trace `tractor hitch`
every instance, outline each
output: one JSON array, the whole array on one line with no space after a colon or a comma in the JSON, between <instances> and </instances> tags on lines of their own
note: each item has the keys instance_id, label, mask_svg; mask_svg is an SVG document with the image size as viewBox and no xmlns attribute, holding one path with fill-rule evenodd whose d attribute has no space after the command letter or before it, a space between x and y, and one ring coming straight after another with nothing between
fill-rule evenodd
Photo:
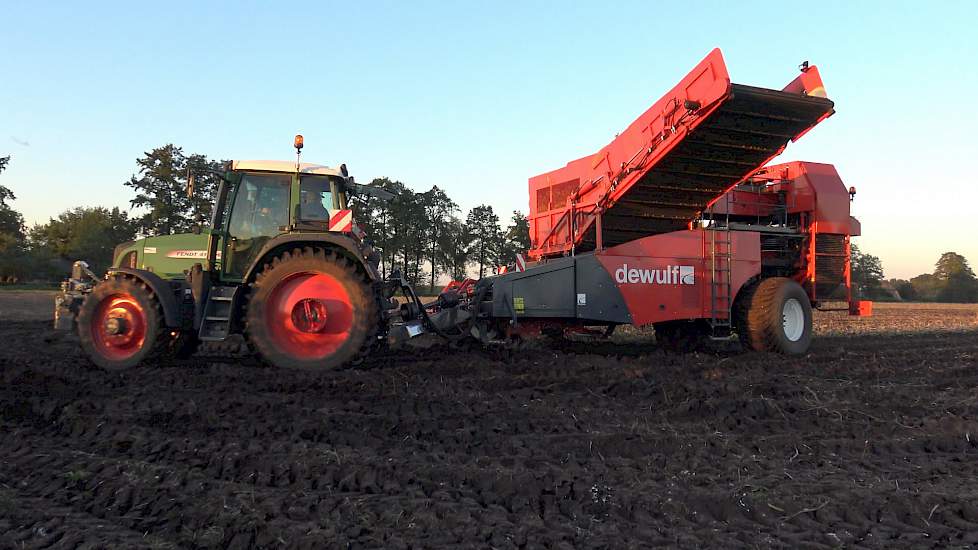
<instances>
[{"instance_id":1,"label":"tractor hitch","mask_svg":"<svg viewBox=\"0 0 978 550\"><path fill-rule=\"evenodd\" d=\"M80 260L73 262L70 278L63 281L61 285L61 293L55 297L54 326L55 330L74 330L76 318L80 307L86 295L91 292L100 279L90 268L87 262Z\"/></svg>"}]
</instances>

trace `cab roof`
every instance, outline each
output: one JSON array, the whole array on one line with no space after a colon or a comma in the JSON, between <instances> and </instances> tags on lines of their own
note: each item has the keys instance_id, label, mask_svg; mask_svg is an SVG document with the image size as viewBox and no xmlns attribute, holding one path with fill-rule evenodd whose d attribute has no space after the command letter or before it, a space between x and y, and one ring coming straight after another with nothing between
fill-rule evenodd
<instances>
[{"instance_id":1,"label":"cab roof","mask_svg":"<svg viewBox=\"0 0 978 550\"><path fill-rule=\"evenodd\" d=\"M231 170L250 170L289 173L296 173L296 163L293 161L269 160L235 160L231 162ZM324 165L305 163L300 163L298 172L305 174L310 174L342 177L341 171Z\"/></svg>"}]
</instances>

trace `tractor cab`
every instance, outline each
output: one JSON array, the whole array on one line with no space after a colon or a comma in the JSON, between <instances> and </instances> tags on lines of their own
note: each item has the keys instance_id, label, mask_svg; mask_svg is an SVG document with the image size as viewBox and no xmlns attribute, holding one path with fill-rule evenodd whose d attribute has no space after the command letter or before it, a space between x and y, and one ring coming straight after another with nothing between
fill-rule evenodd
<instances>
[{"instance_id":1,"label":"tractor cab","mask_svg":"<svg viewBox=\"0 0 978 550\"><path fill-rule=\"evenodd\" d=\"M215 205L210 244L215 260L214 265L222 274L222 279L241 280L269 241L283 234L298 232L346 232L352 230L352 216L347 207L347 186L353 183L343 165L339 170L320 165L285 161L231 161Z\"/></svg>"}]
</instances>

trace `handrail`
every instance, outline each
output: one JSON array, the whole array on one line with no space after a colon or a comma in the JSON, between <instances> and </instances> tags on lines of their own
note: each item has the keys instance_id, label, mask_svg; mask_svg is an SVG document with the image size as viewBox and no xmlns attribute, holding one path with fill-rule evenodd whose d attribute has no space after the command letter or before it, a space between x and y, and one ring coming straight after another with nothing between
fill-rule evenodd
<instances>
[{"instance_id":1,"label":"handrail","mask_svg":"<svg viewBox=\"0 0 978 550\"><path fill-rule=\"evenodd\" d=\"M583 219L589 216L594 217L598 208L598 204L592 204L582 207L566 207L563 212L547 234L540 240L540 245L536 248L547 249L557 245L550 242L556 235L557 231L563 227L570 218L573 213L573 217L581 217L583 222L588 222L591 220ZM576 228L569 236L569 242L573 242L579 233L583 223L575 223Z\"/></svg>"}]
</instances>

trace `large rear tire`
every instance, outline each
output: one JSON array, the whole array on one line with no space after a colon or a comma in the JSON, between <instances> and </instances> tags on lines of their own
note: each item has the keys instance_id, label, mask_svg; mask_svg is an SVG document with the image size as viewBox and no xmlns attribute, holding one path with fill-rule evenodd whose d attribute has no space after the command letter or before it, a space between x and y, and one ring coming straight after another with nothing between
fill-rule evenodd
<instances>
[{"instance_id":1,"label":"large rear tire","mask_svg":"<svg viewBox=\"0 0 978 550\"><path fill-rule=\"evenodd\" d=\"M330 251L307 247L286 252L264 266L252 286L246 314L246 332L249 341L265 360L278 367L320 371L338 368L352 361L371 348L378 324L378 308L369 282L351 261Z\"/></svg>"},{"instance_id":2,"label":"large rear tire","mask_svg":"<svg viewBox=\"0 0 978 550\"><path fill-rule=\"evenodd\" d=\"M737 328L741 341L746 348L758 351L773 351L791 355L805 354L808 350L812 339L812 308L807 294L801 286L790 278L774 277L760 281L746 290L747 294L738 300L737 317Z\"/></svg>"},{"instance_id":3,"label":"large rear tire","mask_svg":"<svg viewBox=\"0 0 978 550\"><path fill-rule=\"evenodd\" d=\"M160 351L165 345L167 335L163 327L163 315L158 302L150 289L142 283L126 277L115 276L99 283L85 299L79 311L77 322L79 338L83 349L95 364L104 369L115 371L131 368Z\"/></svg>"}]
</instances>

